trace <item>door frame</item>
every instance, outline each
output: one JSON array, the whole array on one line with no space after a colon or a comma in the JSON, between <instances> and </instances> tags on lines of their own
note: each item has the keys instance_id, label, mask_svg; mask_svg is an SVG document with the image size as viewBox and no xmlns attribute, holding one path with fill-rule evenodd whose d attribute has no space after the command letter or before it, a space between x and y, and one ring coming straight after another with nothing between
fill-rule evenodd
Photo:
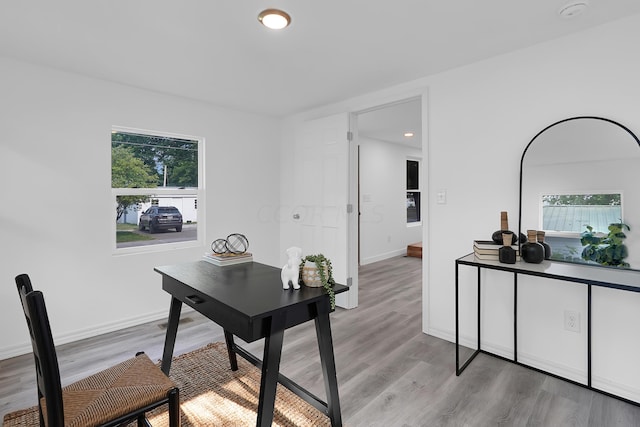
<instances>
[{"instance_id":1,"label":"door frame","mask_svg":"<svg viewBox=\"0 0 640 427\"><path fill-rule=\"evenodd\" d=\"M349 292L348 308L354 308L358 306L359 280L359 227L360 223L359 200L359 160L358 115L415 99L421 99L422 153L422 163L428 166L428 89L424 87L416 91L399 96L377 102L373 101L359 108L351 108L349 115L349 130L352 137L349 147L349 174L348 191L349 203L353 208L354 212L349 217L347 226L348 232L348 274L351 279L350 285L356 292ZM424 253L428 254L429 216L429 190L428 167L422 167L420 173L422 199L421 217L426 219L423 223L422 240ZM428 319L427 313L428 281L427 257L423 257L422 298L422 319L423 331L427 331Z\"/></svg>"}]
</instances>

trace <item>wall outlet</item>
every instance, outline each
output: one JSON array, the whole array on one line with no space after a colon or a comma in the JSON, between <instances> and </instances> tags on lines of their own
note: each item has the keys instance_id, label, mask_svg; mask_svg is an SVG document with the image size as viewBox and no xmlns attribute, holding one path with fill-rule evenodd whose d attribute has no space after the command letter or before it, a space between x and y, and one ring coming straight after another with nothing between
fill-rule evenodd
<instances>
[{"instance_id":1,"label":"wall outlet","mask_svg":"<svg viewBox=\"0 0 640 427\"><path fill-rule=\"evenodd\" d=\"M564 328L569 331L576 332L580 332L580 313L575 311L565 310L564 315Z\"/></svg>"}]
</instances>

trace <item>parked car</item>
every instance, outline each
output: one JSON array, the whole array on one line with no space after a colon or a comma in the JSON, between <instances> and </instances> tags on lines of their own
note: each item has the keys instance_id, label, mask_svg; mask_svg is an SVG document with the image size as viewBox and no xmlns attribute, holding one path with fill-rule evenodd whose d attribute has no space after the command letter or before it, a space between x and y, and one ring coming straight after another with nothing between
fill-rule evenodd
<instances>
[{"instance_id":1,"label":"parked car","mask_svg":"<svg viewBox=\"0 0 640 427\"><path fill-rule=\"evenodd\" d=\"M182 232L183 220L182 215L176 207L170 206L152 206L145 211L140 217L139 224L139 230L145 230L146 227L151 233L158 231L175 228L176 232Z\"/></svg>"}]
</instances>

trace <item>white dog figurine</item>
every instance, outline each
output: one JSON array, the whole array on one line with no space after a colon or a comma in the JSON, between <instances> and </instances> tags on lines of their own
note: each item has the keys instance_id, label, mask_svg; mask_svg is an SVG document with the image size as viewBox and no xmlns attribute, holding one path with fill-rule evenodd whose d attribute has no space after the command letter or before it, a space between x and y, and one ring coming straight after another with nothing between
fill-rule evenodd
<instances>
[{"instance_id":1,"label":"white dog figurine","mask_svg":"<svg viewBox=\"0 0 640 427\"><path fill-rule=\"evenodd\" d=\"M293 289L300 289L299 280L299 268L301 260L302 254L301 248L295 247L291 247L285 251L288 257L288 261L286 265L282 268L281 276L283 287L283 289L290 289L289 282L293 284Z\"/></svg>"}]
</instances>

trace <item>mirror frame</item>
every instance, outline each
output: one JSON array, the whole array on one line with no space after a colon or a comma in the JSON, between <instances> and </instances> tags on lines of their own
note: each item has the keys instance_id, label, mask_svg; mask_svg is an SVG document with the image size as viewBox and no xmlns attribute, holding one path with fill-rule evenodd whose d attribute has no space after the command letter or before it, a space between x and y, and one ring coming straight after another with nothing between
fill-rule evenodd
<instances>
[{"instance_id":1,"label":"mirror frame","mask_svg":"<svg viewBox=\"0 0 640 427\"><path fill-rule=\"evenodd\" d=\"M537 133L526 146L521 157L520 165L519 188L518 224L518 232L520 237L522 234L522 206L523 172L523 163L528 150L538 137L551 128L566 122L582 119L591 119L604 121L619 127L624 130L635 140L638 145L639 150L640 148L640 140L629 128L614 120L596 116L576 116L560 120L546 127ZM594 265L595 267L616 268L616 267ZM519 240L518 247L521 248L523 242Z\"/></svg>"}]
</instances>

